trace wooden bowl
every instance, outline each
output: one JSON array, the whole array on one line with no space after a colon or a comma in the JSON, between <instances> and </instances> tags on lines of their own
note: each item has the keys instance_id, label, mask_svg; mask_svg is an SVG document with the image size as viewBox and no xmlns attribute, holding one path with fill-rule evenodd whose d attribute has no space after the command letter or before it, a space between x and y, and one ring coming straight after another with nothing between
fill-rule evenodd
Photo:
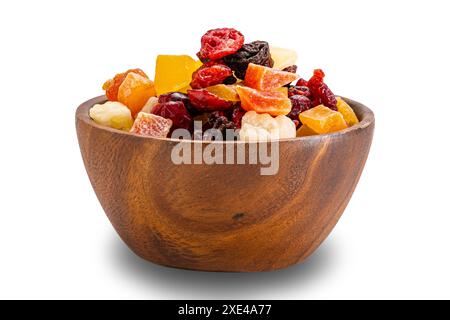
<instances>
[{"instance_id":1,"label":"wooden bowl","mask_svg":"<svg viewBox=\"0 0 450 320\"><path fill-rule=\"evenodd\" d=\"M196 270L234 272L268 271L287 267L303 261L312 254L333 229L348 203L360 177L368 155L374 130L374 115L370 109L357 102L345 99L353 107L361 122L351 128L332 134L283 140L279 143L280 161L278 175L260 175L261 165L244 164L190 164L175 165L171 160L171 152L178 140L143 137L97 125L89 118L88 111L91 106L105 101L105 97L101 96L83 103L76 112L76 125L79 143L84 163L92 185L110 221L122 239L138 256L158 264L172 267ZM235 149L241 143L248 149L250 143L229 141ZM191 147L198 143L204 148L211 143L186 141Z\"/></svg>"}]
</instances>

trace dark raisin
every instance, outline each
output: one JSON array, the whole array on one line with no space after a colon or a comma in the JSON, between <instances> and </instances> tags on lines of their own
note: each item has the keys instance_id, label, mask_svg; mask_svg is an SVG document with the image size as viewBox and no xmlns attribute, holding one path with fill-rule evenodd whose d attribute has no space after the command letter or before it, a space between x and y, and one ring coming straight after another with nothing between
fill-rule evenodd
<instances>
[{"instance_id":1,"label":"dark raisin","mask_svg":"<svg viewBox=\"0 0 450 320\"><path fill-rule=\"evenodd\" d=\"M273 61L270 55L270 51L268 42L262 41L256 41L246 44L244 44L241 49L234 54L227 56L223 58L224 63L230 67L234 72L236 77L240 79L244 79L248 65L251 63L269 67L273 67Z\"/></svg>"},{"instance_id":2,"label":"dark raisin","mask_svg":"<svg viewBox=\"0 0 450 320\"><path fill-rule=\"evenodd\" d=\"M283 69L282 71L293 73L296 73L297 71L297 65L291 65L293 66L289 66Z\"/></svg>"},{"instance_id":3,"label":"dark raisin","mask_svg":"<svg viewBox=\"0 0 450 320\"><path fill-rule=\"evenodd\" d=\"M232 75L230 76L223 81L223 84L230 85L235 84L237 81L237 79Z\"/></svg>"},{"instance_id":4,"label":"dark raisin","mask_svg":"<svg viewBox=\"0 0 450 320\"><path fill-rule=\"evenodd\" d=\"M210 112L206 126L203 127L205 131L209 129L214 131L215 130L219 131L222 136L223 140L225 140L227 136L226 135L226 129L233 130L236 128L234 123L229 120L225 112L221 111L215 111L211 113ZM209 132L205 132L204 137L205 140L213 140L214 136L211 131Z\"/></svg>"}]
</instances>

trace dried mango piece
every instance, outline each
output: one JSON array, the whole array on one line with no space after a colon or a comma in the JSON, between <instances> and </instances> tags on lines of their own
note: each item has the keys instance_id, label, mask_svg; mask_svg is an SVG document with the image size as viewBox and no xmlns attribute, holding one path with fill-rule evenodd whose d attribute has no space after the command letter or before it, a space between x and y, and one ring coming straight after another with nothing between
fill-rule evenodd
<instances>
[{"instance_id":1,"label":"dried mango piece","mask_svg":"<svg viewBox=\"0 0 450 320\"><path fill-rule=\"evenodd\" d=\"M144 112L140 112L137 117L130 131L132 133L144 136L164 138L167 137L168 134L172 125L172 120L163 118L163 117L153 114L149 114Z\"/></svg>"},{"instance_id":2,"label":"dried mango piece","mask_svg":"<svg viewBox=\"0 0 450 320\"><path fill-rule=\"evenodd\" d=\"M296 137L301 137L310 136L316 135L318 134L311 129L305 125L302 125L297 131Z\"/></svg>"},{"instance_id":3,"label":"dried mango piece","mask_svg":"<svg viewBox=\"0 0 450 320\"><path fill-rule=\"evenodd\" d=\"M284 93L277 91L260 91L250 88L241 86L237 86L236 89L240 97L241 101L241 105L244 110L249 111L255 111L259 113L267 113L274 116L283 115L287 115L291 110L292 105L290 99Z\"/></svg>"},{"instance_id":4,"label":"dried mango piece","mask_svg":"<svg viewBox=\"0 0 450 320\"><path fill-rule=\"evenodd\" d=\"M320 134L330 133L344 129L348 127L346 123L342 114L327 107L326 108L323 104L303 112L299 114L299 118L302 123L310 128L314 131Z\"/></svg>"},{"instance_id":5,"label":"dried mango piece","mask_svg":"<svg viewBox=\"0 0 450 320\"><path fill-rule=\"evenodd\" d=\"M133 119L130 110L126 106L119 102L113 102L109 101L103 104L97 104L92 107L89 111L90 116L96 123L113 128L120 130L129 131L133 124Z\"/></svg>"},{"instance_id":6,"label":"dried mango piece","mask_svg":"<svg viewBox=\"0 0 450 320\"><path fill-rule=\"evenodd\" d=\"M201 61L197 61L187 55L158 55L156 62L155 77L155 85L157 96L170 92L174 92L182 90L186 92L191 81L193 72L197 70L202 65Z\"/></svg>"},{"instance_id":7,"label":"dried mango piece","mask_svg":"<svg viewBox=\"0 0 450 320\"><path fill-rule=\"evenodd\" d=\"M343 116L346 122L349 127L359 123L359 121L355 113L351 107L340 97L336 97L337 102L337 106L338 112L340 112Z\"/></svg>"},{"instance_id":8,"label":"dried mango piece","mask_svg":"<svg viewBox=\"0 0 450 320\"><path fill-rule=\"evenodd\" d=\"M245 81L245 85L258 90L265 91L269 91L274 90L292 82L298 79L299 77L297 74L289 72L277 70L272 68L267 67L250 63L246 72Z\"/></svg>"},{"instance_id":9,"label":"dried mango piece","mask_svg":"<svg viewBox=\"0 0 450 320\"><path fill-rule=\"evenodd\" d=\"M154 84L152 81L136 73L131 72L127 75L125 79L120 86L118 92L118 101L122 103L128 107L132 113L133 117L142 109L149 99L151 97L156 95Z\"/></svg>"},{"instance_id":10,"label":"dried mango piece","mask_svg":"<svg viewBox=\"0 0 450 320\"><path fill-rule=\"evenodd\" d=\"M225 100L235 102L240 101L240 99L236 89L236 85L229 85L220 84L212 86L206 88L206 90L212 93Z\"/></svg>"}]
</instances>

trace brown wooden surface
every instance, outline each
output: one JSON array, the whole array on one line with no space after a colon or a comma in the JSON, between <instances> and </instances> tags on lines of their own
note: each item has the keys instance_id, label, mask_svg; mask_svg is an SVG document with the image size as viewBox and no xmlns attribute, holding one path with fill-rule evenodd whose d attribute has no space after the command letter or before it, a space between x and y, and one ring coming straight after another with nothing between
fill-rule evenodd
<instances>
[{"instance_id":1,"label":"brown wooden surface","mask_svg":"<svg viewBox=\"0 0 450 320\"><path fill-rule=\"evenodd\" d=\"M286 267L303 261L312 254L333 229L348 203L359 179L369 152L374 128L374 117L370 109L356 102L346 99L354 109L361 121L358 125L334 134L300 138L280 142L280 166L278 174L273 176L260 176L260 165L174 165L171 160L171 150L178 142L172 140L141 137L96 125L88 116L88 110L94 104L104 101L105 97L99 97L86 102L77 109L76 124L79 143L85 166L93 187L110 221L125 243L139 256L155 263L173 267L199 270L245 272L273 270Z\"/></svg>"}]
</instances>

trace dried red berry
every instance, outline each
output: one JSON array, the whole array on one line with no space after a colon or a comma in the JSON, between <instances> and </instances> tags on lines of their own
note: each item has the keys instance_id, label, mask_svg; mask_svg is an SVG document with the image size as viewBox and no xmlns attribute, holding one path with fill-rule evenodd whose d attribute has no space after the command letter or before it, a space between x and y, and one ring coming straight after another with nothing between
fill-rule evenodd
<instances>
[{"instance_id":1,"label":"dried red berry","mask_svg":"<svg viewBox=\"0 0 450 320\"><path fill-rule=\"evenodd\" d=\"M163 103L173 101L180 101L184 103L184 105L188 111L191 115L191 116L195 116L199 114L198 113L192 106L189 99L188 95L185 94L180 92L171 92L169 93L160 95L158 101L159 103Z\"/></svg>"},{"instance_id":2,"label":"dried red berry","mask_svg":"<svg viewBox=\"0 0 450 320\"><path fill-rule=\"evenodd\" d=\"M241 128L242 117L245 115L246 111L240 106L236 106L233 110L231 118L232 118L233 123L234 123L236 128Z\"/></svg>"},{"instance_id":3,"label":"dried red berry","mask_svg":"<svg viewBox=\"0 0 450 320\"><path fill-rule=\"evenodd\" d=\"M304 86L291 86L290 88L289 86L288 93L289 97L296 95L301 95L305 96L309 98L311 97L311 93L308 87Z\"/></svg>"},{"instance_id":4,"label":"dried red berry","mask_svg":"<svg viewBox=\"0 0 450 320\"><path fill-rule=\"evenodd\" d=\"M302 87L304 86L308 86L308 81L302 78L301 78L297 81L296 86Z\"/></svg>"},{"instance_id":5,"label":"dried red berry","mask_svg":"<svg viewBox=\"0 0 450 320\"><path fill-rule=\"evenodd\" d=\"M250 63L269 67L273 67L274 62L270 55L270 51L269 44L264 41L256 41L246 44L244 44L240 50L234 54L224 57L223 62L233 70L236 76L240 79L245 79L246 71Z\"/></svg>"},{"instance_id":6,"label":"dried red berry","mask_svg":"<svg viewBox=\"0 0 450 320\"><path fill-rule=\"evenodd\" d=\"M190 85L193 89L197 89L204 88L222 83L233 74L232 70L227 66L221 63L211 61L211 62L205 64L192 74L192 81Z\"/></svg>"},{"instance_id":7,"label":"dried red berry","mask_svg":"<svg viewBox=\"0 0 450 320\"><path fill-rule=\"evenodd\" d=\"M337 111L337 101L334 94L329 88L323 81L325 74L321 69L315 69L312 77L308 82L308 86L311 91L313 98L313 106L317 106L318 104L322 104L335 111Z\"/></svg>"},{"instance_id":8,"label":"dried red berry","mask_svg":"<svg viewBox=\"0 0 450 320\"><path fill-rule=\"evenodd\" d=\"M222 99L216 95L204 89L195 89L191 90L188 90L188 93L191 103L196 110L202 112L220 111L224 111L232 108L233 104L232 102Z\"/></svg>"},{"instance_id":9,"label":"dried red berry","mask_svg":"<svg viewBox=\"0 0 450 320\"><path fill-rule=\"evenodd\" d=\"M191 130L193 125L193 120L185 107L184 103L181 101L170 101L156 104L153 108L151 113L171 120L173 122L169 136L173 130L181 128L182 129Z\"/></svg>"},{"instance_id":10,"label":"dried red berry","mask_svg":"<svg viewBox=\"0 0 450 320\"><path fill-rule=\"evenodd\" d=\"M197 56L203 61L213 60L217 60L222 58L228 55L235 53L243 46L244 42L244 36L238 31L232 28L223 28L217 29L210 30L203 35L201 39L201 49Z\"/></svg>"},{"instance_id":11,"label":"dried red berry","mask_svg":"<svg viewBox=\"0 0 450 320\"><path fill-rule=\"evenodd\" d=\"M289 114L287 115L290 119L295 120L299 120L299 114L311 108L312 107L311 102L306 96L302 95L294 95L290 97L292 108Z\"/></svg>"}]
</instances>

